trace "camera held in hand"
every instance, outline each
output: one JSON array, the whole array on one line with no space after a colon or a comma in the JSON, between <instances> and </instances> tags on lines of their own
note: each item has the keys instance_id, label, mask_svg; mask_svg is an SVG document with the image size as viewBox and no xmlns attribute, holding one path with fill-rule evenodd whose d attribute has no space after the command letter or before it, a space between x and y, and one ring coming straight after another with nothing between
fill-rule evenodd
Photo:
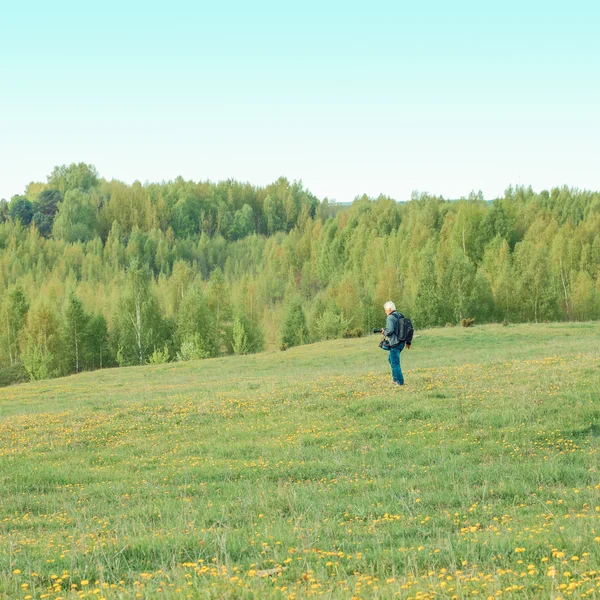
<instances>
[{"instance_id":1,"label":"camera held in hand","mask_svg":"<svg viewBox=\"0 0 600 600\"><path fill-rule=\"evenodd\" d=\"M385 336L379 343L379 347L384 350L388 351L390 350L390 346L389 341ZM373 328L373 333L382 333L382 329Z\"/></svg>"}]
</instances>

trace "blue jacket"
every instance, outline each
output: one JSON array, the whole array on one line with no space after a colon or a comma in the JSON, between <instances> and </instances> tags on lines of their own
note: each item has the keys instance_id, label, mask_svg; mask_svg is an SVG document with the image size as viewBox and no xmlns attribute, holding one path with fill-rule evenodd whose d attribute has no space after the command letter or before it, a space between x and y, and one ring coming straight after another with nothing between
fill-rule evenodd
<instances>
[{"instance_id":1,"label":"blue jacket","mask_svg":"<svg viewBox=\"0 0 600 600\"><path fill-rule=\"evenodd\" d=\"M384 330L384 334L387 338L391 347L394 347L402 343L398 338L396 331L396 325L397 319L404 316L396 311L394 311L387 316L385 329ZM410 346L410 342L411 341L407 340L406 344Z\"/></svg>"}]
</instances>

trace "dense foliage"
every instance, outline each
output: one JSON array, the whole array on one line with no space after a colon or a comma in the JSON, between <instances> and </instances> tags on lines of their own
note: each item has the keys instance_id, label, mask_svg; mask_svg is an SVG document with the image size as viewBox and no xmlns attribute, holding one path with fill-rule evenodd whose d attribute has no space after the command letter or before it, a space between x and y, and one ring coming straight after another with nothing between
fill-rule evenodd
<instances>
[{"instance_id":1,"label":"dense foliage","mask_svg":"<svg viewBox=\"0 0 600 600\"><path fill-rule=\"evenodd\" d=\"M398 203L389 198L358 198L349 206L334 206L283 178L264 188L234 181L193 183L182 179L160 184L127 184L102 179L93 167L80 163L56 168L45 183L31 183L22 195L0 202L0 368L41 378L115 365L130 365L256 352L266 347L286 347L321 339L360 334L383 322L382 303L390 298L421 327L440 326L469 317L481 322L508 321L588 320L600 317L600 193L562 188L536 193L529 187L508 188L504 196L489 203L479 193L454 202L418 193L407 203Z\"/></svg>"}]
</instances>

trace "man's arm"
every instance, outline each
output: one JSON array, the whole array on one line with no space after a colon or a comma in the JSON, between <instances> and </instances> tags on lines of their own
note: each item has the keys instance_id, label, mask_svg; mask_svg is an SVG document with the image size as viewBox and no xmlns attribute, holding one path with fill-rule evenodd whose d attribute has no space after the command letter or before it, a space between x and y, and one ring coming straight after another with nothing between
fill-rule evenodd
<instances>
[{"instance_id":1,"label":"man's arm","mask_svg":"<svg viewBox=\"0 0 600 600\"><path fill-rule=\"evenodd\" d=\"M409 349L410 349L412 343L413 335L413 331L412 328L409 332L408 339L407 337L406 344L406 348Z\"/></svg>"},{"instance_id":2,"label":"man's arm","mask_svg":"<svg viewBox=\"0 0 600 600\"><path fill-rule=\"evenodd\" d=\"M389 336L395 332L395 321L396 321L395 317L390 314L389 316L388 314L386 321L386 325L383 331L382 332L385 336Z\"/></svg>"}]
</instances>

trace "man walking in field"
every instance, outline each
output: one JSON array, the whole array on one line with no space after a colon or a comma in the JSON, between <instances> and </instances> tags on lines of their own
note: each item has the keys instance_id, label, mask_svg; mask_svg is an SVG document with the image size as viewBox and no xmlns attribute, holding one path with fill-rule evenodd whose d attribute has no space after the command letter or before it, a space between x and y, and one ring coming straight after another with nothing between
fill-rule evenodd
<instances>
[{"instance_id":1,"label":"man walking in field","mask_svg":"<svg viewBox=\"0 0 600 600\"><path fill-rule=\"evenodd\" d=\"M384 310L387 316L385 328L380 331L386 336L389 343L389 355L388 359L391 367L393 381L395 385L404 386L404 381L400 361L400 354L404 347L410 350L413 334L413 329L410 320L405 318L402 314L397 312L395 304L391 301L387 301L384 305Z\"/></svg>"}]
</instances>

